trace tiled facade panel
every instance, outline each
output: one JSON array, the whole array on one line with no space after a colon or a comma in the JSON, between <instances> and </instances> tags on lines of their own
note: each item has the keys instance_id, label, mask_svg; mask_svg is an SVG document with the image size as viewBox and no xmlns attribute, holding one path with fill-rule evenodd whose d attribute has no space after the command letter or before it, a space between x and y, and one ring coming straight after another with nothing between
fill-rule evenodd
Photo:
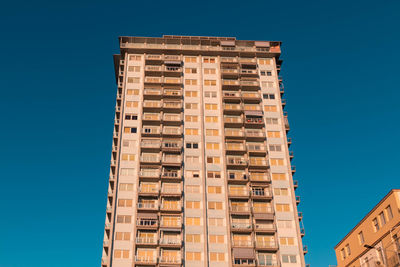
<instances>
[{"instance_id":1,"label":"tiled facade panel","mask_svg":"<svg viewBox=\"0 0 400 267\"><path fill-rule=\"evenodd\" d=\"M287 137L288 125L281 98L283 88L279 76L279 43L236 41L232 38L212 39L193 39L193 43L205 42L212 46L204 47L189 45L178 37L167 37L155 44L146 44L147 39L121 39L121 56L115 56L118 89L104 241L102 266L305 266L301 238L303 231L300 226L290 160ZM235 52L235 41L239 48L254 53ZM212 52L215 45L223 50Z\"/></svg>"}]
</instances>

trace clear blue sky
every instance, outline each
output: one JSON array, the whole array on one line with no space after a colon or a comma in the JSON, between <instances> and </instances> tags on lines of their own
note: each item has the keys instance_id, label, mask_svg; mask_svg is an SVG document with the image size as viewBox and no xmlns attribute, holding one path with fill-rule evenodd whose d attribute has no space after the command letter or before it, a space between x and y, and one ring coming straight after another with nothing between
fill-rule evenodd
<instances>
[{"instance_id":1,"label":"clear blue sky","mask_svg":"<svg viewBox=\"0 0 400 267\"><path fill-rule=\"evenodd\" d=\"M299 209L303 211L306 234L304 242L310 248L306 260L313 267L325 266L336 263L333 247L391 188L399 187L399 123L400 1L389 1L234 1L121 1L4 1L0 10L1 43L0 80L1 152L0 156L2 213L1 218L0 267L41 267L100 266L116 89L114 81L112 54L118 52L118 35L150 36L173 35L235 36L239 39L278 40L283 41L283 69L281 74L284 78L293 145L297 170L296 177L301 183L297 193L303 198Z\"/></svg>"}]
</instances>

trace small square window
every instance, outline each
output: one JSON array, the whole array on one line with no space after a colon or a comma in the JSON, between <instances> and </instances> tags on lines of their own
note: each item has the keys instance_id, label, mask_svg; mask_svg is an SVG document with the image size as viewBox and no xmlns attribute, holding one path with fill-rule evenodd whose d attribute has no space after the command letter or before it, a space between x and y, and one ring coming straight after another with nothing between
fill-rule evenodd
<instances>
[{"instance_id":1,"label":"small square window","mask_svg":"<svg viewBox=\"0 0 400 267\"><path fill-rule=\"evenodd\" d=\"M272 72L271 71L267 71L267 76L272 76Z\"/></svg>"}]
</instances>

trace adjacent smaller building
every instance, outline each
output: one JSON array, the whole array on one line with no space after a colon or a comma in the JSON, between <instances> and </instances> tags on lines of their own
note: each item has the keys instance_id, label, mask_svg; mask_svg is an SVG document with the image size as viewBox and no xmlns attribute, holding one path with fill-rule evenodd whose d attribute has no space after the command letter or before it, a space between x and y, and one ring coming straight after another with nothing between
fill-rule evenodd
<instances>
[{"instance_id":1,"label":"adjacent smaller building","mask_svg":"<svg viewBox=\"0 0 400 267\"><path fill-rule=\"evenodd\" d=\"M400 189L393 189L335 246L335 251L338 263L338 267L373 267L377 266L394 267L400 266Z\"/></svg>"}]
</instances>

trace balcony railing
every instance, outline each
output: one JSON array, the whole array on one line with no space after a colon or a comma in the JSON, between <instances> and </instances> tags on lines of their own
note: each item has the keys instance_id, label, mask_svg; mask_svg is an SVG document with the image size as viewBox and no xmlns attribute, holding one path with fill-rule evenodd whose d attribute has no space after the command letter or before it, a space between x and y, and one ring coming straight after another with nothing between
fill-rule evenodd
<instances>
[{"instance_id":1,"label":"balcony railing","mask_svg":"<svg viewBox=\"0 0 400 267\"><path fill-rule=\"evenodd\" d=\"M169 257L161 256L160 261L160 263L171 264L180 264L182 259L180 258L182 257Z\"/></svg>"},{"instance_id":2,"label":"balcony railing","mask_svg":"<svg viewBox=\"0 0 400 267\"><path fill-rule=\"evenodd\" d=\"M243 108L244 110L255 111L261 111L262 109L260 105L254 105L248 104L244 104Z\"/></svg>"},{"instance_id":3,"label":"balcony railing","mask_svg":"<svg viewBox=\"0 0 400 267\"><path fill-rule=\"evenodd\" d=\"M275 248L277 247L277 243L274 241L269 241L265 240L263 241L257 240L256 243L256 247L263 248Z\"/></svg>"},{"instance_id":4,"label":"balcony railing","mask_svg":"<svg viewBox=\"0 0 400 267\"><path fill-rule=\"evenodd\" d=\"M240 63L255 63L257 62L255 58L240 58Z\"/></svg>"},{"instance_id":5,"label":"balcony railing","mask_svg":"<svg viewBox=\"0 0 400 267\"><path fill-rule=\"evenodd\" d=\"M151 264L156 264L157 262L157 257L150 257L140 256L136 256L135 259L136 262Z\"/></svg>"},{"instance_id":6,"label":"balcony railing","mask_svg":"<svg viewBox=\"0 0 400 267\"><path fill-rule=\"evenodd\" d=\"M181 194L182 192L181 188L179 187L163 187L161 191L162 193L167 194Z\"/></svg>"},{"instance_id":7,"label":"balcony railing","mask_svg":"<svg viewBox=\"0 0 400 267\"><path fill-rule=\"evenodd\" d=\"M137 226L152 227L156 227L158 223L158 220L156 219L147 219L141 218L143 219L138 219L136 224Z\"/></svg>"},{"instance_id":8,"label":"balcony railing","mask_svg":"<svg viewBox=\"0 0 400 267\"><path fill-rule=\"evenodd\" d=\"M160 71L162 70L162 66L152 65L147 65L145 68L146 71Z\"/></svg>"},{"instance_id":9,"label":"balcony railing","mask_svg":"<svg viewBox=\"0 0 400 267\"><path fill-rule=\"evenodd\" d=\"M226 99L231 99L229 98L235 99L240 98L240 93L236 91L223 91L223 98Z\"/></svg>"},{"instance_id":10,"label":"balcony railing","mask_svg":"<svg viewBox=\"0 0 400 267\"><path fill-rule=\"evenodd\" d=\"M242 165L247 165L247 161L243 158L239 157L227 157L227 164Z\"/></svg>"},{"instance_id":11,"label":"balcony railing","mask_svg":"<svg viewBox=\"0 0 400 267\"><path fill-rule=\"evenodd\" d=\"M180 90L168 89L164 89L163 95L164 94L166 96L182 96L182 91Z\"/></svg>"},{"instance_id":12,"label":"balcony railing","mask_svg":"<svg viewBox=\"0 0 400 267\"><path fill-rule=\"evenodd\" d=\"M275 229L275 225L273 223L267 224L257 223L255 226L256 229L259 230L273 230Z\"/></svg>"},{"instance_id":13,"label":"balcony railing","mask_svg":"<svg viewBox=\"0 0 400 267\"><path fill-rule=\"evenodd\" d=\"M180 245L182 242L180 238L163 238L160 240L160 244L169 245Z\"/></svg>"},{"instance_id":14,"label":"balcony railing","mask_svg":"<svg viewBox=\"0 0 400 267\"><path fill-rule=\"evenodd\" d=\"M242 93L242 98L247 99L261 99L261 97L259 93L243 92Z\"/></svg>"},{"instance_id":15,"label":"balcony railing","mask_svg":"<svg viewBox=\"0 0 400 267\"><path fill-rule=\"evenodd\" d=\"M237 80L231 80L223 79L222 81L222 85L227 86L237 86L239 85L239 81Z\"/></svg>"},{"instance_id":16,"label":"balcony railing","mask_svg":"<svg viewBox=\"0 0 400 267\"><path fill-rule=\"evenodd\" d=\"M182 162L182 158L179 156L170 157L168 156L169 157L164 157L162 158L162 162L168 164L168 163L171 164L180 164Z\"/></svg>"},{"instance_id":17,"label":"balcony railing","mask_svg":"<svg viewBox=\"0 0 400 267\"><path fill-rule=\"evenodd\" d=\"M254 117L246 116L245 121L246 124L250 124L263 125L264 123L264 121L262 117Z\"/></svg>"},{"instance_id":18,"label":"balcony railing","mask_svg":"<svg viewBox=\"0 0 400 267\"><path fill-rule=\"evenodd\" d=\"M159 163L160 161L160 157L158 156L151 156L143 155L140 157L140 161L146 163Z\"/></svg>"},{"instance_id":19,"label":"balcony railing","mask_svg":"<svg viewBox=\"0 0 400 267\"><path fill-rule=\"evenodd\" d=\"M259 258L258 261L257 265L260 266L268 266L270 267L279 266L278 262L276 260L262 259Z\"/></svg>"},{"instance_id":20,"label":"balcony railing","mask_svg":"<svg viewBox=\"0 0 400 267\"><path fill-rule=\"evenodd\" d=\"M253 212L258 213L271 213L273 212L272 207L264 206L266 207L260 206L253 206Z\"/></svg>"},{"instance_id":21,"label":"balcony railing","mask_svg":"<svg viewBox=\"0 0 400 267\"><path fill-rule=\"evenodd\" d=\"M238 62L238 59L235 57L221 57L221 59L220 59L222 63L234 63Z\"/></svg>"},{"instance_id":22,"label":"balcony railing","mask_svg":"<svg viewBox=\"0 0 400 267\"><path fill-rule=\"evenodd\" d=\"M229 196L247 196L249 195L249 191L245 189L237 188L239 189L235 188L229 188Z\"/></svg>"},{"instance_id":23,"label":"balcony railing","mask_svg":"<svg viewBox=\"0 0 400 267\"><path fill-rule=\"evenodd\" d=\"M221 71L222 74L238 74L239 70L238 72L238 69L232 69L226 68L222 68Z\"/></svg>"},{"instance_id":24,"label":"balcony railing","mask_svg":"<svg viewBox=\"0 0 400 267\"><path fill-rule=\"evenodd\" d=\"M250 211L250 207L249 206L245 206L231 205L230 209L232 213L233 212L248 212Z\"/></svg>"},{"instance_id":25,"label":"balcony railing","mask_svg":"<svg viewBox=\"0 0 400 267\"><path fill-rule=\"evenodd\" d=\"M163 108L170 109L181 109L182 107L182 103L180 102L164 102L163 104Z\"/></svg>"},{"instance_id":26,"label":"balcony railing","mask_svg":"<svg viewBox=\"0 0 400 267\"><path fill-rule=\"evenodd\" d=\"M144 193L155 194L159 192L159 188L157 187L152 187L142 186L139 188L139 192L142 193Z\"/></svg>"},{"instance_id":27,"label":"balcony railing","mask_svg":"<svg viewBox=\"0 0 400 267\"><path fill-rule=\"evenodd\" d=\"M264 174L251 174L250 172L250 180L253 181L269 181L271 180L269 176L270 175Z\"/></svg>"},{"instance_id":28,"label":"balcony railing","mask_svg":"<svg viewBox=\"0 0 400 267\"><path fill-rule=\"evenodd\" d=\"M145 140L147 141L142 141L141 144L141 148L160 148L161 144L162 143L158 140L153 140L149 141Z\"/></svg>"},{"instance_id":29,"label":"balcony railing","mask_svg":"<svg viewBox=\"0 0 400 267\"><path fill-rule=\"evenodd\" d=\"M241 69L240 72L242 74L258 74L258 71L254 69Z\"/></svg>"},{"instance_id":30,"label":"balcony railing","mask_svg":"<svg viewBox=\"0 0 400 267\"><path fill-rule=\"evenodd\" d=\"M267 162L265 158L251 158L250 156L249 164L253 166L263 166L267 167Z\"/></svg>"},{"instance_id":31,"label":"balcony railing","mask_svg":"<svg viewBox=\"0 0 400 267\"><path fill-rule=\"evenodd\" d=\"M154 114L144 113L142 119L145 120L153 121L157 121L161 120L161 115L159 114Z\"/></svg>"},{"instance_id":32,"label":"balcony railing","mask_svg":"<svg viewBox=\"0 0 400 267\"><path fill-rule=\"evenodd\" d=\"M227 123L239 123L239 124L243 123L243 118L240 116L224 116L224 122Z\"/></svg>"},{"instance_id":33,"label":"balcony railing","mask_svg":"<svg viewBox=\"0 0 400 267\"><path fill-rule=\"evenodd\" d=\"M165 178L179 178L181 177L181 173L178 171L165 171L162 173L162 177Z\"/></svg>"},{"instance_id":34,"label":"balcony railing","mask_svg":"<svg viewBox=\"0 0 400 267\"><path fill-rule=\"evenodd\" d=\"M265 132L261 131L252 131L248 130L244 133L246 133L246 137L265 137Z\"/></svg>"},{"instance_id":35,"label":"balcony railing","mask_svg":"<svg viewBox=\"0 0 400 267\"><path fill-rule=\"evenodd\" d=\"M172 135L181 135L182 133L181 128L164 127L163 130L163 134Z\"/></svg>"},{"instance_id":36,"label":"balcony railing","mask_svg":"<svg viewBox=\"0 0 400 267\"><path fill-rule=\"evenodd\" d=\"M167 221L161 220L160 225L162 227L171 227L175 228L177 227L181 227L182 224L180 220L174 221Z\"/></svg>"},{"instance_id":37,"label":"balcony railing","mask_svg":"<svg viewBox=\"0 0 400 267\"><path fill-rule=\"evenodd\" d=\"M143 107L146 108L161 108L161 101L144 101L143 103Z\"/></svg>"},{"instance_id":38,"label":"balcony railing","mask_svg":"<svg viewBox=\"0 0 400 267\"><path fill-rule=\"evenodd\" d=\"M243 86L259 86L259 82L257 81L249 81L241 80L240 84Z\"/></svg>"},{"instance_id":39,"label":"balcony railing","mask_svg":"<svg viewBox=\"0 0 400 267\"><path fill-rule=\"evenodd\" d=\"M145 77L145 81L143 82L148 83L162 83L162 78L160 77Z\"/></svg>"},{"instance_id":40,"label":"balcony railing","mask_svg":"<svg viewBox=\"0 0 400 267\"><path fill-rule=\"evenodd\" d=\"M248 180L246 174L247 173L241 172L229 172L228 174L228 178L229 180L246 181Z\"/></svg>"},{"instance_id":41,"label":"balcony railing","mask_svg":"<svg viewBox=\"0 0 400 267\"><path fill-rule=\"evenodd\" d=\"M269 189L267 188L252 188L251 190L252 196L271 196L271 193Z\"/></svg>"},{"instance_id":42,"label":"balcony railing","mask_svg":"<svg viewBox=\"0 0 400 267\"><path fill-rule=\"evenodd\" d=\"M146 202L144 203L138 203L138 209L158 209L158 204L157 202L151 203Z\"/></svg>"},{"instance_id":43,"label":"balcony railing","mask_svg":"<svg viewBox=\"0 0 400 267\"><path fill-rule=\"evenodd\" d=\"M226 150L232 150L241 151L245 150L245 145L242 143L226 143Z\"/></svg>"},{"instance_id":44,"label":"balcony railing","mask_svg":"<svg viewBox=\"0 0 400 267\"><path fill-rule=\"evenodd\" d=\"M251 247L253 246L253 242L250 240L233 240L233 246L247 247ZM251 229L251 224L250 227Z\"/></svg>"},{"instance_id":45,"label":"balcony railing","mask_svg":"<svg viewBox=\"0 0 400 267\"><path fill-rule=\"evenodd\" d=\"M244 131L240 130L226 129L225 130L225 135L229 137L244 137Z\"/></svg>"},{"instance_id":46,"label":"balcony railing","mask_svg":"<svg viewBox=\"0 0 400 267\"><path fill-rule=\"evenodd\" d=\"M224 110L235 110L237 111L242 110L242 106L239 104L224 104Z\"/></svg>"},{"instance_id":47,"label":"balcony railing","mask_svg":"<svg viewBox=\"0 0 400 267\"><path fill-rule=\"evenodd\" d=\"M136 239L136 243L139 244L157 244L157 238L153 237L155 238L143 237L137 237Z\"/></svg>"},{"instance_id":48,"label":"balcony railing","mask_svg":"<svg viewBox=\"0 0 400 267\"><path fill-rule=\"evenodd\" d=\"M161 205L161 209L163 210L167 210L174 211L181 210L182 208L181 204L179 203L162 203Z\"/></svg>"},{"instance_id":49,"label":"balcony railing","mask_svg":"<svg viewBox=\"0 0 400 267\"><path fill-rule=\"evenodd\" d=\"M152 177L156 178L160 176L160 172L158 171L153 171L141 170L139 174L140 176L145 177Z\"/></svg>"},{"instance_id":50,"label":"balcony railing","mask_svg":"<svg viewBox=\"0 0 400 267\"><path fill-rule=\"evenodd\" d=\"M161 95L162 93L163 92L159 89L144 89L144 95Z\"/></svg>"}]
</instances>

